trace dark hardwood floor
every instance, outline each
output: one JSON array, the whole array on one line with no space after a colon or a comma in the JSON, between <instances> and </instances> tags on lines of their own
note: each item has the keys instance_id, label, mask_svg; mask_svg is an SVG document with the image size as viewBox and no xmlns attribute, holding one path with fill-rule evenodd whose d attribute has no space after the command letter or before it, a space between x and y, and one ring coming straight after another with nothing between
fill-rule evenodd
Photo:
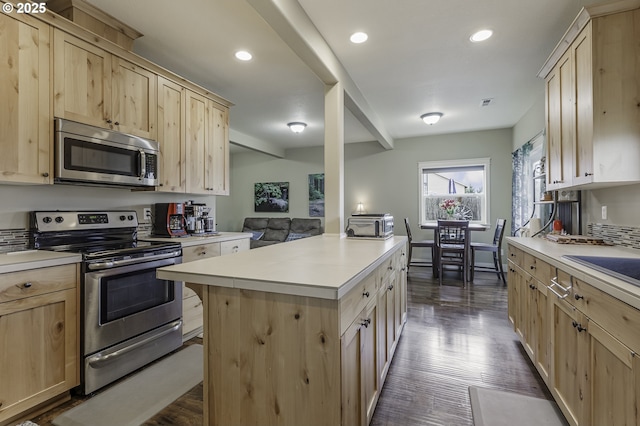
<instances>
[{"instance_id":1,"label":"dark hardwood floor","mask_svg":"<svg viewBox=\"0 0 640 426\"><path fill-rule=\"evenodd\" d=\"M525 354L507 318L507 290L493 273L476 273L474 283L464 288L455 273L447 273L442 288L431 276L431 268L414 267L409 271L408 290L408 320L400 340L374 415L371 425L433 425L454 426L473 425L468 389L472 385L511 391L531 396L551 399L551 395ZM144 425L202 425L202 384L200 384L149 420ZM74 396L71 401L32 420L41 426L48 426L58 414L82 402L85 398ZM200 343L196 337L186 344Z\"/></svg>"}]
</instances>

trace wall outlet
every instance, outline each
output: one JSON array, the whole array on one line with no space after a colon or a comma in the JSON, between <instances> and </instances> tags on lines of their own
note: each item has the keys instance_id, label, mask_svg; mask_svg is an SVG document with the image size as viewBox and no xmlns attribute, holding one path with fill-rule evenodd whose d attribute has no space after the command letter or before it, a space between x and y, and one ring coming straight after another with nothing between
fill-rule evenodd
<instances>
[{"instance_id":1,"label":"wall outlet","mask_svg":"<svg viewBox=\"0 0 640 426\"><path fill-rule=\"evenodd\" d=\"M151 208L144 208L143 211L144 215L144 219L147 220L151 220Z\"/></svg>"},{"instance_id":2,"label":"wall outlet","mask_svg":"<svg viewBox=\"0 0 640 426\"><path fill-rule=\"evenodd\" d=\"M607 218L607 206L602 206L601 211L601 218L604 220L608 219Z\"/></svg>"}]
</instances>

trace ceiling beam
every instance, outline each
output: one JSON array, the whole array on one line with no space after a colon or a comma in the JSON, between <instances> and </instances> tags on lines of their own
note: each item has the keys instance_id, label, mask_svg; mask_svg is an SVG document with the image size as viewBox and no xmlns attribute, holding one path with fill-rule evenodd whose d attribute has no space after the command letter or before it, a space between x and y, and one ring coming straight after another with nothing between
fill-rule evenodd
<instances>
[{"instance_id":1,"label":"ceiling beam","mask_svg":"<svg viewBox=\"0 0 640 426\"><path fill-rule=\"evenodd\" d=\"M332 86L340 81L345 90L345 105L362 124L385 149L393 149L394 145L393 139L388 133L377 115L370 106L365 98L299 3L295 0L246 0L281 38L326 86Z\"/></svg>"},{"instance_id":2,"label":"ceiling beam","mask_svg":"<svg viewBox=\"0 0 640 426\"><path fill-rule=\"evenodd\" d=\"M230 142L248 149L259 152L279 158L285 158L285 151L286 150L269 142L261 140L234 130L230 128L229 135Z\"/></svg>"}]
</instances>

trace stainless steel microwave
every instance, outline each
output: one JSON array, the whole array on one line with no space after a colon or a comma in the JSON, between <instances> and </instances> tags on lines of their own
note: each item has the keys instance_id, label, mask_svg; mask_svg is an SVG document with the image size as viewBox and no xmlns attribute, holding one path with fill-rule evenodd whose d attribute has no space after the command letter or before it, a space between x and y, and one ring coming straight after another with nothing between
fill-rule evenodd
<instances>
[{"instance_id":1,"label":"stainless steel microwave","mask_svg":"<svg viewBox=\"0 0 640 426\"><path fill-rule=\"evenodd\" d=\"M55 171L54 182L59 183L129 187L152 187L158 185L158 162L159 146L157 142L139 137L96 127L63 119L56 118L54 123L55 139Z\"/></svg>"}]
</instances>

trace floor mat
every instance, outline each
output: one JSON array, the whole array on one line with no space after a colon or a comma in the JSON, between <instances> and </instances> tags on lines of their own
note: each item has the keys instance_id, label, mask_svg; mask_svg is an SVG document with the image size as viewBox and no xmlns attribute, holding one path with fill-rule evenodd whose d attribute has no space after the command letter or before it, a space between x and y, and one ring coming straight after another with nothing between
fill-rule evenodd
<instances>
[{"instance_id":1,"label":"floor mat","mask_svg":"<svg viewBox=\"0 0 640 426\"><path fill-rule=\"evenodd\" d=\"M193 344L179 351L102 392L90 399L56 417L52 422L55 426L138 426L180 397L203 380L203 345Z\"/></svg>"},{"instance_id":2,"label":"floor mat","mask_svg":"<svg viewBox=\"0 0 640 426\"><path fill-rule=\"evenodd\" d=\"M470 386L469 389L474 426L564 426L568 425L555 402L509 392L485 388Z\"/></svg>"}]
</instances>

